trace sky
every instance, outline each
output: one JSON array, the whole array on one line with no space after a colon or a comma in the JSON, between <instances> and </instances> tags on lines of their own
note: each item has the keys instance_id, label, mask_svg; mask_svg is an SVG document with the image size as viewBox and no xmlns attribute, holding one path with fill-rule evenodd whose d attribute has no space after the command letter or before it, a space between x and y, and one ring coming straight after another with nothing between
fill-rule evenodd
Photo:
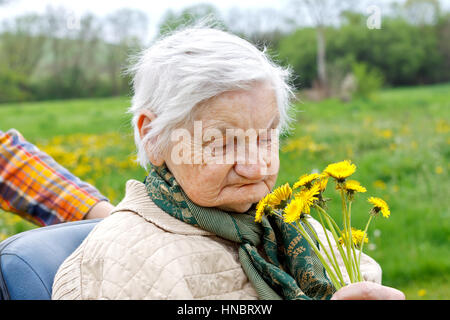
<instances>
[{"instance_id":1,"label":"sky","mask_svg":"<svg viewBox=\"0 0 450 320\"><path fill-rule=\"evenodd\" d=\"M121 8L131 8L138 9L146 13L151 21L158 22L161 18L166 10L170 8L176 10L189 6L202 3L208 3L212 4L220 10L225 11L233 7L246 8L262 8L266 7L275 8L281 8L285 1L275 0L228 0L224 1L192 0L167 0L163 1L159 0L148 1L142 0L71 0L10 0L9 4L0 8L0 20L12 16L29 12L44 12L47 5L58 7L63 6L71 10L77 15L81 15L87 12L91 12L101 16L105 15Z\"/></svg>"},{"instance_id":2,"label":"sky","mask_svg":"<svg viewBox=\"0 0 450 320\"><path fill-rule=\"evenodd\" d=\"M286 4L287 0L223 0L219 1L203 0L112 0L18 0L9 0L9 4L0 7L0 20L13 16L29 12L43 12L47 5L56 6L63 6L80 15L86 12L92 12L101 16L109 13L121 8L135 8L146 12L153 21L159 20L165 11L170 8L177 10L192 5L202 3L208 3L212 4L222 11L225 11L233 7L244 8L268 8L281 9ZM368 0L368 4L382 5L388 2L393 2L390 0ZM450 0L440 0L442 6L448 9L450 6ZM404 2L404 0L396 0L396 2Z\"/></svg>"},{"instance_id":3,"label":"sky","mask_svg":"<svg viewBox=\"0 0 450 320\"><path fill-rule=\"evenodd\" d=\"M148 31L150 35L156 33L157 27L165 12L169 9L177 11L189 6L202 3L206 3L213 4L222 14L226 15L231 8L248 9L254 9L271 8L277 10L283 10L286 6L289 0L223 0L219 1L203 0L9 0L6 5L0 6L0 21L20 15L28 13L40 13L44 12L47 6L60 7L66 8L75 17L80 17L84 14L89 12L101 17L105 16L119 9L123 8L138 9L147 15L149 22L149 27ZM406 0L366 0L368 5L373 4L386 7L389 3L393 1L401 3ZM442 8L450 9L450 0L440 0Z\"/></svg>"},{"instance_id":4,"label":"sky","mask_svg":"<svg viewBox=\"0 0 450 320\"><path fill-rule=\"evenodd\" d=\"M212 4L222 13L226 13L230 9L234 7L242 9L265 8L272 8L280 11L287 0L225 0L219 1L197 0L112 0L16 0L10 0L7 4L0 7L0 21L20 15L31 13L43 13L47 6L58 7L64 7L76 17L80 17L84 14L89 12L101 17L122 8L137 9L144 12L147 16L149 21L149 33L152 34L156 33L156 27L161 20L165 12L169 9L177 11L189 6L202 3Z\"/></svg>"},{"instance_id":5,"label":"sky","mask_svg":"<svg viewBox=\"0 0 450 320\"><path fill-rule=\"evenodd\" d=\"M126 0L95 0L79 0L75 1L71 0L10 0L10 4L5 8L0 10L5 10L12 15L16 11L24 12L25 11L43 11L46 5L63 6L70 8L78 13L82 13L88 11L94 12L100 15L106 14L115 10L123 7L140 9L150 14L160 15L168 8L176 9L199 3L211 3L220 8L226 9L234 6L251 8L254 7L278 7L284 2L277 0L226 0L222 1L194 0L168 0L164 1Z\"/></svg>"}]
</instances>

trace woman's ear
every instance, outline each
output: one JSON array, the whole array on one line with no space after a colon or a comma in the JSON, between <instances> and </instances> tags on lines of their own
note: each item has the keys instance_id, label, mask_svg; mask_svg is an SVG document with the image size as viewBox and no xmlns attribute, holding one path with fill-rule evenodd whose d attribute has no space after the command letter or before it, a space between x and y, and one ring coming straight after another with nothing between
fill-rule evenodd
<instances>
[{"instance_id":1,"label":"woman's ear","mask_svg":"<svg viewBox=\"0 0 450 320\"><path fill-rule=\"evenodd\" d=\"M145 136L150 128L150 123L156 119L156 115L152 112L148 110L142 110L139 116L137 121L137 125L141 139Z\"/></svg>"},{"instance_id":2,"label":"woman's ear","mask_svg":"<svg viewBox=\"0 0 450 320\"><path fill-rule=\"evenodd\" d=\"M151 122L155 120L156 119L156 115L152 112L148 110L142 110L138 118L137 123L137 127L139 131L140 139L143 139L150 129L151 125ZM150 162L154 165L156 166L160 166L164 163L164 159L160 156L154 154L150 154L147 150L146 146L145 145L146 152ZM154 143L154 141L150 141L147 143Z\"/></svg>"}]
</instances>

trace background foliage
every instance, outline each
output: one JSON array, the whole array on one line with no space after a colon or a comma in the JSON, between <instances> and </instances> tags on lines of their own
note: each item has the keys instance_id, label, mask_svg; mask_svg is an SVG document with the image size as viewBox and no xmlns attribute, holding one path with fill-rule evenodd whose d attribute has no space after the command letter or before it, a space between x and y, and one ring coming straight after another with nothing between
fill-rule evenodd
<instances>
[{"instance_id":1,"label":"background foliage","mask_svg":"<svg viewBox=\"0 0 450 320\"><path fill-rule=\"evenodd\" d=\"M128 94L130 89L128 77L123 72L130 63L129 57L159 37L183 25L189 25L209 15L217 26L246 38L261 47L266 46L276 62L292 66L295 76L294 83L299 88L313 87L318 72L317 53L317 42L318 30L322 30L326 46L327 77L338 83L358 65L363 64L382 75L382 85L388 86L428 84L450 81L450 13L441 9L438 0L409 0L402 6L393 4L389 12L383 13L380 29L371 29L366 26L368 15L357 8L363 2L322 0L317 2L328 4L319 9L335 13L336 17L307 23L308 11L291 10L297 8L314 9L314 1L291 0L284 11L273 11L262 9L251 12L235 8L226 15L210 4L200 4L174 11L169 9L159 23L155 38L148 41L148 18L145 13L134 9L121 9L105 17L86 14L73 21L72 13L62 7L56 8L50 7L42 14L31 13L4 20L0 25L0 102L24 101L87 97L98 97ZM419 16L413 13L420 10L426 13ZM347 6L337 5L348 2Z\"/></svg>"},{"instance_id":2,"label":"background foliage","mask_svg":"<svg viewBox=\"0 0 450 320\"><path fill-rule=\"evenodd\" d=\"M368 189L367 194L359 195L353 206L354 227L363 228L367 220L369 205L366 200L369 195L381 197L390 205L392 213L390 219L376 219L371 225L366 252L379 262L383 270L383 283L405 290L408 298L421 299L447 299L450 295L450 255L448 244L450 240L449 184L450 142L450 84L383 90L370 99L358 98L346 103L334 98L312 103L301 96L302 102L295 105L297 116L293 132L281 142L281 167L276 186L289 182L293 184L301 174L324 169L327 164L349 158L359 167L353 177ZM14 127L78 176L93 184L116 205L124 195L124 186L128 179L144 180L145 171L134 162L135 148L129 116L125 111L130 102L128 97L6 104L0 110L0 128ZM16 215L3 212L0 216L0 233L3 238L34 227ZM340 212L339 201L331 201L329 213ZM330 198L339 199L331 184L326 193Z\"/></svg>"},{"instance_id":3,"label":"background foliage","mask_svg":"<svg viewBox=\"0 0 450 320\"><path fill-rule=\"evenodd\" d=\"M448 299L450 295L450 218L449 214L450 104L450 15L437 0L406 0L401 4L392 3L391 9L382 15L381 29L368 29L364 1L340 0L286 0L287 7L279 12L268 9L249 10L233 8L226 15L211 4L196 5L178 10L168 10L159 23L155 38L148 40L148 16L139 10L122 9L105 17L87 14L74 21L69 10L50 7L42 14L28 14L0 21L0 130L17 129L28 139L82 179L93 184L116 205L123 196L125 183L130 179L143 180L146 172L134 162L135 149L129 115L124 113L130 104L130 78L122 73L130 63L130 57L159 37L183 25L188 25L212 14L218 26L247 39L261 48L265 47L276 62L292 68L299 99L295 106L296 118L291 134L283 138L281 149L281 165L277 185L294 182L303 173L322 170L330 163L350 158L358 167L355 177L368 189L368 194L385 198L391 207L392 218L371 223L367 253L379 262L383 270L383 283L403 290L409 299ZM0 239L36 227L16 215L0 212ZM363 194L353 207L355 227L362 228L367 216L368 205ZM326 86L324 94L319 73L319 69L325 70ZM339 211L338 204L331 201L330 212ZM324 4L317 16L317 3ZM7 0L0 0L0 6L9 4ZM332 187L328 195L335 198ZM319 50L319 38L324 46ZM324 60L319 59L321 49Z\"/></svg>"}]
</instances>

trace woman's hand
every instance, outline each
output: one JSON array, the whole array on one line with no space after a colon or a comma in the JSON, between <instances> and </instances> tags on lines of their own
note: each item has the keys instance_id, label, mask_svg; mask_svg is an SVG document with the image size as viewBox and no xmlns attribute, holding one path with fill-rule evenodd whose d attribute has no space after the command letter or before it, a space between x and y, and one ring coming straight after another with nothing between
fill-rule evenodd
<instances>
[{"instance_id":1,"label":"woman's hand","mask_svg":"<svg viewBox=\"0 0 450 320\"><path fill-rule=\"evenodd\" d=\"M339 290L332 296L331 300L404 300L405 296L402 292L396 289L371 282L366 281L364 282L359 282L350 284L344 287Z\"/></svg>"},{"instance_id":2,"label":"woman's hand","mask_svg":"<svg viewBox=\"0 0 450 320\"><path fill-rule=\"evenodd\" d=\"M115 208L112 204L107 201L100 201L92 207L86 215L84 219L92 219L105 218L109 216L111 211Z\"/></svg>"}]
</instances>

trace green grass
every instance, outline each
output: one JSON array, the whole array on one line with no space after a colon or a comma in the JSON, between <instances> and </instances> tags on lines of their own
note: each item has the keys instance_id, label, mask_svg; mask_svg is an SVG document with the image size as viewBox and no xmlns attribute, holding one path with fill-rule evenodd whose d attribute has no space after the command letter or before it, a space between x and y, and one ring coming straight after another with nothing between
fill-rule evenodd
<instances>
[{"instance_id":1,"label":"green grass","mask_svg":"<svg viewBox=\"0 0 450 320\"><path fill-rule=\"evenodd\" d=\"M365 251L379 262L383 270L383 283L403 290L409 299L448 299L450 295L450 231L449 194L450 122L450 84L430 86L390 89L383 90L370 100L359 99L346 103L333 99L317 102L302 101L296 105L296 118L291 135L282 139L281 166L277 185L287 182L293 183L301 174L324 169L327 164L349 158L359 167L353 177L368 189L368 193L358 196L353 208L353 225L361 229L366 222L369 205L366 200L371 195L385 199L390 205L392 216L388 219L375 219L369 231L370 244ZM116 204L123 196L125 181L131 178L142 180L146 173L127 158L134 153L134 143L129 122L130 116L124 113L130 102L128 98L93 99L0 105L0 129L17 128L28 140L51 152L57 141L66 151L55 155L56 159L82 178L93 183ZM10 235L33 227L10 214L2 213L0 220L0 233ZM340 211L337 195L333 186L326 191L332 200L329 205L331 213ZM65 158L66 153L77 154L76 162ZM89 141L88 136L98 137L95 141ZM86 134L79 137L76 133Z\"/></svg>"}]
</instances>

